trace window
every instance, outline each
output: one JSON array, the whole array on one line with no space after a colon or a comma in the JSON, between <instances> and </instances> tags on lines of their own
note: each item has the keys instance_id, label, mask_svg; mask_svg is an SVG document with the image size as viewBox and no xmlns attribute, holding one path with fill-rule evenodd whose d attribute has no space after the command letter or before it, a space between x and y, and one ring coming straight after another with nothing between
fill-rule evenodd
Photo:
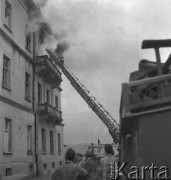
<instances>
[{"instance_id":1,"label":"window","mask_svg":"<svg viewBox=\"0 0 171 180\"><path fill-rule=\"evenodd\" d=\"M31 48L31 33L29 32L26 36L26 50L27 48L30 52Z\"/></svg>"},{"instance_id":2,"label":"window","mask_svg":"<svg viewBox=\"0 0 171 180\"><path fill-rule=\"evenodd\" d=\"M38 85L38 103L42 103L42 86L39 82Z\"/></svg>"},{"instance_id":3,"label":"window","mask_svg":"<svg viewBox=\"0 0 171 180\"><path fill-rule=\"evenodd\" d=\"M30 101L31 99L31 79L30 74L26 72L25 75L25 99Z\"/></svg>"},{"instance_id":4,"label":"window","mask_svg":"<svg viewBox=\"0 0 171 180\"><path fill-rule=\"evenodd\" d=\"M34 171L34 167L32 163L29 167L29 171L32 172Z\"/></svg>"},{"instance_id":5,"label":"window","mask_svg":"<svg viewBox=\"0 0 171 180\"><path fill-rule=\"evenodd\" d=\"M54 154L54 140L53 131L50 131L50 154Z\"/></svg>"},{"instance_id":6,"label":"window","mask_svg":"<svg viewBox=\"0 0 171 180\"><path fill-rule=\"evenodd\" d=\"M12 152L12 123L11 119L5 119L5 123L4 138L4 153L7 153Z\"/></svg>"},{"instance_id":7,"label":"window","mask_svg":"<svg viewBox=\"0 0 171 180\"><path fill-rule=\"evenodd\" d=\"M44 169L47 169L47 163L44 163Z\"/></svg>"},{"instance_id":8,"label":"window","mask_svg":"<svg viewBox=\"0 0 171 180\"><path fill-rule=\"evenodd\" d=\"M32 126L27 126L27 148L28 152L30 152L31 154L32 150Z\"/></svg>"},{"instance_id":9,"label":"window","mask_svg":"<svg viewBox=\"0 0 171 180\"><path fill-rule=\"evenodd\" d=\"M42 152L45 153L46 151L46 133L45 129L42 129Z\"/></svg>"},{"instance_id":10,"label":"window","mask_svg":"<svg viewBox=\"0 0 171 180\"><path fill-rule=\"evenodd\" d=\"M10 59L6 56L4 54L3 59L3 75L2 86L6 88L10 89Z\"/></svg>"},{"instance_id":11,"label":"window","mask_svg":"<svg viewBox=\"0 0 171 180\"><path fill-rule=\"evenodd\" d=\"M11 7L10 3L6 0L5 3L5 25L9 28L11 29Z\"/></svg>"},{"instance_id":12,"label":"window","mask_svg":"<svg viewBox=\"0 0 171 180\"><path fill-rule=\"evenodd\" d=\"M58 153L60 156L61 152L61 137L59 133L58 134Z\"/></svg>"},{"instance_id":13,"label":"window","mask_svg":"<svg viewBox=\"0 0 171 180\"><path fill-rule=\"evenodd\" d=\"M46 101L49 105L50 103L50 92L47 88L46 90Z\"/></svg>"},{"instance_id":14,"label":"window","mask_svg":"<svg viewBox=\"0 0 171 180\"><path fill-rule=\"evenodd\" d=\"M55 96L55 106L57 110L58 108L58 96Z\"/></svg>"},{"instance_id":15,"label":"window","mask_svg":"<svg viewBox=\"0 0 171 180\"><path fill-rule=\"evenodd\" d=\"M52 162L52 168L55 168L55 162Z\"/></svg>"},{"instance_id":16,"label":"window","mask_svg":"<svg viewBox=\"0 0 171 180\"><path fill-rule=\"evenodd\" d=\"M5 176L12 176L12 168L6 168L5 171Z\"/></svg>"}]
</instances>

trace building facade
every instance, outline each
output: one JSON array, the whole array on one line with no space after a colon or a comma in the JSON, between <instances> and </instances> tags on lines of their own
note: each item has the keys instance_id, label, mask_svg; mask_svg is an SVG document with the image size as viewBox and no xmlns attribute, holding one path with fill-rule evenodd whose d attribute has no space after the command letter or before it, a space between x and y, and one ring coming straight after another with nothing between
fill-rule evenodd
<instances>
[{"instance_id":1,"label":"building facade","mask_svg":"<svg viewBox=\"0 0 171 180\"><path fill-rule=\"evenodd\" d=\"M46 35L47 31L42 28L45 24L34 30L29 29L29 25L32 12L39 12L39 9L35 5L32 0L0 0L0 174L3 176L10 176L16 174L36 172L42 173L53 172L54 169L62 163L63 159L63 128L61 106L61 90L60 85L62 81L61 77L61 73L55 63L46 55L42 53L43 43L42 39Z\"/></svg>"}]
</instances>

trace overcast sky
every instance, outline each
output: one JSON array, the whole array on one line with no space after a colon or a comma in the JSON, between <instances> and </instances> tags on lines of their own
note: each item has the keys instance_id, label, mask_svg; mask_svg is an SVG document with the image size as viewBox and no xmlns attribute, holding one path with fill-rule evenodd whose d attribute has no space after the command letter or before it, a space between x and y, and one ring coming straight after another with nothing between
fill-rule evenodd
<instances>
[{"instance_id":1,"label":"overcast sky","mask_svg":"<svg viewBox=\"0 0 171 180\"><path fill-rule=\"evenodd\" d=\"M130 72L137 70L138 66L139 60L144 58L155 61L154 50L142 50L141 47L142 40L147 39L171 39L171 0L48 0L45 5L41 7L44 17L50 24L54 34L58 36L58 41L65 41L69 44L69 48L65 53L65 62L66 66L70 67L83 84L87 87L115 119L119 122L119 110L121 91L121 86L123 82L128 82ZM62 92L62 107L64 123L65 144L91 143L92 142L96 143L98 138L104 143L112 142L107 130L101 121L91 110L70 84L68 80L63 75ZM162 61L165 61L168 55L168 51L163 50L162 53Z\"/></svg>"}]
</instances>

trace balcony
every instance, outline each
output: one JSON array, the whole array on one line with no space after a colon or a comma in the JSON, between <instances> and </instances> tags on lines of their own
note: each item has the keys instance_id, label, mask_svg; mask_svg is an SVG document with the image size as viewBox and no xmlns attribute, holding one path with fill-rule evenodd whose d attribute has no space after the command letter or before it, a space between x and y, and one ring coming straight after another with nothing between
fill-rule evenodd
<instances>
[{"instance_id":1,"label":"balcony","mask_svg":"<svg viewBox=\"0 0 171 180\"><path fill-rule=\"evenodd\" d=\"M52 122L57 125L60 124L61 124L62 120L63 122L62 117L62 112L58 110L54 107L53 107L47 103L43 103L45 104L38 104L37 107L39 118L39 119L43 120L47 120Z\"/></svg>"},{"instance_id":2,"label":"balcony","mask_svg":"<svg viewBox=\"0 0 171 180\"><path fill-rule=\"evenodd\" d=\"M149 113L159 112L165 110L170 110L171 108L171 74L166 74L168 75L163 75L149 78L141 80L133 81L129 83L124 83L122 86L121 106L120 110L121 118L126 118L133 117L146 114Z\"/></svg>"},{"instance_id":3,"label":"balcony","mask_svg":"<svg viewBox=\"0 0 171 180\"><path fill-rule=\"evenodd\" d=\"M58 68L55 62L51 59L49 59L47 55L42 55L44 56L37 56L36 59L35 63L36 67L36 74L37 74L43 78L45 82L49 83L50 85L51 83L52 88L54 88L59 87L62 81L61 74L61 73Z\"/></svg>"}]
</instances>

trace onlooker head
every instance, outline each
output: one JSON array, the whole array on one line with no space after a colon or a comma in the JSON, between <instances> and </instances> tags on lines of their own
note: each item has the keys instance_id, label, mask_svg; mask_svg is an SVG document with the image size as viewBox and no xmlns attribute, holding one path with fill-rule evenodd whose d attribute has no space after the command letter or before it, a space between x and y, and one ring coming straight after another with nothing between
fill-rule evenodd
<instances>
[{"instance_id":1,"label":"onlooker head","mask_svg":"<svg viewBox=\"0 0 171 180\"><path fill-rule=\"evenodd\" d=\"M85 156L82 156L82 161L86 162L85 161Z\"/></svg>"},{"instance_id":2,"label":"onlooker head","mask_svg":"<svg viewBox=\"0 0 171 180\"><path fill-rule=\"evenodd\" d=\"M92 152L89 150L88 150L85 155L86 155L86 158L92 158Z\"/></svg>"},{"instance_id":3,"label":"onlooker head","mask_svg":"<svg viewBox=\"0 0 171 180\"><path fill-rule=\"evenodd\" d=\"M104 148L105 150L106 155L107 154L111 154L114 155L114 151L112 145L110 144L106 144Z\"/></svg>"},{"instance_id":4,"label":"onlooker head","mask_svg":"<svg viewBox=\"0 0 171 180\"><path fill-rule=\"evenodd\" d=\"M74 161L75 156L75 152L72 148L68 148L66 152L66 154L65 159L70 161Z\"/></svg>"},{"instance_id":5,"label":"onlooker head","mask_svg":"<svg viewBox=\"0 0 171 180\"><path fill-rule=\"evenodd\" d=\"M78 165L73 163L73 162L75 158L75 152L72 148L68 148L70 149L67 149L65 157L66 161L65 164L64 164L60 167L58 167L52 175L52 180L65 180L63 179L70 180L83 179L84 177L84 180L87 176L87 171L83 168L79 166Z\"/></svg>"},{"instance_id":6,"label":"onlooker head","mask_svg":"<svg viewBox=\"0 0 171 180\"><path fill-rule=\"evenodd\" d=\"M75 158L76 162L80 162L82 159L83 155L81 153L77 153L76 156L76 160Z\"/></svg>"}]
</instances>

